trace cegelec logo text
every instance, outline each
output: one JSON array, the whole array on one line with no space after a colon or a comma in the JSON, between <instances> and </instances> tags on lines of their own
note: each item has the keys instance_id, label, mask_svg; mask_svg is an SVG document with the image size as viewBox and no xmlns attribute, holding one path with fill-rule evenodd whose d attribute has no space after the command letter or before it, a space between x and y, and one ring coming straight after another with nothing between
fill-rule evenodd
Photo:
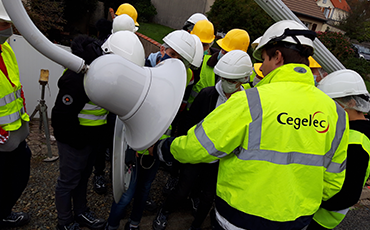
<instances>
[{"instance_id":1,"label":"cegelec logo text","mask_svg":"<svg viewBox=\"0 0 370 230\"><path fill-rule=\"evenodd\" d=\"M285 112L280 113L277 117L277 120L280 124L285 125L289 125L293 126L296 130L299 130L302 126L309 127L314 127L317 132L320 133L325 133L327 132L329 128L329 124L326 120L318 118L321 116L314 117L319 114L323 114L323 112L319 111L318 111L313 114L311 114L307 117L304 118L296 117L289 116L289 114Z\"/></svg>"}]
</instances>

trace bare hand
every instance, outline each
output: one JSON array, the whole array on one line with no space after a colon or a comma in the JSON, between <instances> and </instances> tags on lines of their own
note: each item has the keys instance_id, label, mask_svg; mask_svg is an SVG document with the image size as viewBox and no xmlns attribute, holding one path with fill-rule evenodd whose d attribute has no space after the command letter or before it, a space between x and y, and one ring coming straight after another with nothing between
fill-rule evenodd
<instances>
[{"instance_id":1,"label":"bare hand","mask_svg":"<svg viewBox=\"0 0 370 230\"><path fill-rule=\"evenodd\" d=\"M152 145L152 146L148 148L149 154L149 155L153 156L153 153L155 144Z\"/></svg>"}]
</instances>

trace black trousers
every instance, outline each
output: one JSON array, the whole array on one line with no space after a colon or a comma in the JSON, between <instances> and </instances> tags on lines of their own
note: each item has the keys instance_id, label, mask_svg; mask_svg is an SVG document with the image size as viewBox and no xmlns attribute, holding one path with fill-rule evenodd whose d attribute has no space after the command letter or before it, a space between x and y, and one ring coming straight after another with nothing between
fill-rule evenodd
<instances>
[{"instance_id":1,"label":"black trousers","mask_svg":"<svg viewBox=\"0 0 370 230\"><path fill-rule=\"evenodd\" d=\"M195 189L200 189L200 203L193 222L192 225L194 227L200 227L208 214L212 206L216 192L217 177L218 171L218 161L217 163L209 164L201 163L203 164L185 164L181 166L180 172L180 176L179 181L174 191L169 195L164 204L162 208L163 212L172 212L176 207L180 201L186 198L192 189L197 185L201 185L201 187ZM202 183L194 183L198 180Z\"/></svg>"},{"instance_id":2,"label":"black trousers","mask_svg":"<svg viewBox=\"0 0 370 230\"><path fill-rule=\"evenodd\" d=\"M106 145L102 146L102 150L97 153L96 160L94 164L94 174L97 176L103 175L106 173L104 172L106 165L106 151L108 151L110 155L112 154L113 150L113 146L114 134L115 128L116 114L110 112L107 117L107 122L108 130L106 136L105 144Z\"/></svg>"},{"instance_id":3,"label":"black trousers","mask_svg":"<svg viewBox=\"0 0 370 230\"><path fill-rule=\"evenodd\" d=\"M94 166L95 170L94 169L94 174L97 176L104 175L105 173L104 171L106 166L105 155L105 149L103 148L101 148L101 151L97 152L97 154Z\"/></svg>"},{"instance_id":4,"label":"black trousers","mask_svg":"<svg viewBox=\"0 0 370 230\"><path fill-rule=\"evenodd\" d=\"M306 230L328 230L328 229L324 227L319 224L314 220L312 220L310 224L308 226Z\"/></svg>"},{"instance_id":5,"label":"black trousers","mask_svg":"<svg viewBox=\"0 0 370 230\"><path fill-rule=\"evenodd\" d=\"M67 144L57 141L59 156L59 166L60 174L57 181L55 196L55 202L58 215L58 223L61 225L69 225L74 219L72 211L73 210L76 216L88 210L86 197L88 180L91 174L97 153L100 149L93 145L88 145L81 149L76 149Z\"/></svg>"},{"instance_id":6,"label":"black trousers","mask_svg":"<svg viewBox=\"0 0 370 230\"><path fill-rule=\"evenodd\" d=\"M26 187L29 179L30 173L30 166L31 152L25 140L19 144L19 145L16 149L10 152L0 152L0 219L6 218L11 212L13 207L19 198Z\"/></svg>"}]
</instances>

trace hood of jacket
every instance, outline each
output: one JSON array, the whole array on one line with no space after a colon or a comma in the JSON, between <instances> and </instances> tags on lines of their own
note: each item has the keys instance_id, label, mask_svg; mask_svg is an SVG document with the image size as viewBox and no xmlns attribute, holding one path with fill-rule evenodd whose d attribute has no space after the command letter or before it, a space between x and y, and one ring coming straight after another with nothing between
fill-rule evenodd
<instances>
[{"instance_id":1,"label":"hood of jacket","mask_svg":"<svg viewBox=\"0 0 370 230\"><path fill-rule=\"evenodd\" d=\"M103 54L101 48L102 42L86 35L80 35L73 39L71 46L72 53L83 59L84 59L86 64L91 64L92 61Z\"/></svg>"}]
</instances>

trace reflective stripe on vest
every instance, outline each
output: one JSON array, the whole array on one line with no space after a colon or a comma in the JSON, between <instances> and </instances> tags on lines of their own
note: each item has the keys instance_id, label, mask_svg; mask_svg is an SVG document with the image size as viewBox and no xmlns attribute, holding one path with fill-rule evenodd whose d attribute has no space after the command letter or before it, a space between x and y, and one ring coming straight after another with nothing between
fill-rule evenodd
<instances>
[{"instance_id":1,"label":"reflective stripe on vest","mask_svg":"<svg viewBox=\"0 0 370 230\"><path fill-rule=\"evenodd\" d=\"M216 220L220 226L224 229L233 230L243 230L244 228L243 229L236 226L231 223L218 212L216 208L215 210L216 216Z\"/></svg>"},{"instance_id":2,"label":"reflective stripe on vest","mask_svg":"<svg viewBox=\"0 0 370 230\"><path fill-rule=\"evenodd\" d=\"M297 164L311 166L322 166L326 168L328 172L339 173L345 170L346 160L342 165L331 161L334 154L339 145L346 127L346 115L343 109L342 111L336 102L338 116L339 116L336 126L336 133L331 145L331 149L324 155L318 155L296 152L283 152L268 150L261 150L260 148L262 128L262 109L259 94L257 88L245 90L247 95L249 106L253 121L250 123L249 128L248 150L241 147L236 151L234 152L240 160L252 160L265 161L280 165ZM194 132L199 142L207 151L210 155L221 158L227 155L227 154L216 149L214 144L206 134L201 121L195 128Z\"/></svg>"},{"instance_id":3,"label":"reflective stripe on vest","mask_svg":"<svg viewBox=\"0 0 370 230\"><path fill-rule=\"evenodd\" d=\"M11 93L7 95L2 98L0 98L0 106L3 106L16 100L16 98L20 98L21 96L21 89L17 90L16 92L12 93Z\"/></svg>"},{"instance_id":4,"label":"reflective stripe on vest","mask_svg":"<svg viewBox=\"0 0 370 230\"><path fill-rule=\"evenodd\" d=\"M341 210L335 211L329 211L325 209L320 207L318 211L315 214L313 219L319 224L324 227L329 229L333 229L334 228L341 223L341 222L345 217L345 216L349 210L349 208Z\"/></svg>"},{"instance_id":5,"label":"reflective stripe on vest","mask_svg":"<svg viewBox=\"0 0 370 230\"><path fill-rule=\"evenodd\" d=\"M342 209L344 210L330 211L323 208L319 208L319 210L315 213L314 218L315 221L326 228L331 229L335 228L338 224L339 225L344 218L347 213L349 209L350 208ZM360 144L365 152L367 152L369 156L369 160L368 165L364 179L363 186L364 186L369 176L370 172L370 141L368 137L364 134L358 131L350 129L349 136L349 145L352 144Z\"/></svg>"},{"instance_id":6,"label":"reflective stripe on vest","mask_svg":"<svg viewBox=\"0 0 370 230\"><path fill-rule=\"evenodd\" d=\"M11 123L16 121L21 118L21 114L24 114L25 112L24 107L22 107L20 111L15 113L4 116L0 116L0 125L5 124ZM0 107L3 106L4 106L13 102L18 98L21 98L21 89L20 89L13 93L11 93L0 99Z\"/></svg>"},{"instance_id":7,"label":"reflective stripe on vest","mask_svg":"<svg viewBox=\"0 0 370 230\"><path fill-rule=\"evenodd\" d=\"M349 134L347 114L329 97L314 86L312 74L308 67L302 64L288 64L278 68L264 79L265 83L255 89L251 89L233 94L228 101L214 110L200 123L189 130L186 136L182 136L174 139L170 147L170 151L176 160L185 163L191 163L210 162L223 156L220 161L217 183L217 196L234 209L246 214L260 217L270 221L285 222L295 221L299 218L313 215L318 209L323 198L328 199L338 192L342 186L345 176L344 168ZM233 216L223 215L229 221L239 227L248 228L249 224L243 225L238 225ZM336 154L330 159L326 159L331 157L333 150ZM270 184L272 179L275 183Z\"/></svg>"},{"instance_id":8,"label":"reflective stripe on vest","mask_svg":"<svg viewBox=\"0 0 370 230\"><path fill-rule=\"evenodd\" d=\"M2 46L3 51L1 55L4 61L8 75L8 79L1 70L0 73L0 83L1 87L0 94L0 124L3 129L7 131L12 131L16 130L20 128L22 124L22 120L29 121L29 116L25 111L23 98L21 96L21 85L19 77L19 73L17 61L14 53L12 49L9 44L5 42Z\"/></svg>"},{"instance_id":9,"label":"reflective stripe on vest","mask_svg":"<svg viewBox=\"0 0 370 230\"><path fill-rule=\"evenodd\" d=\"M107 123L107 117L108 111L99 106L96 105L91 102L85 104L84 108L82 109L78 115L80 125L85 126L96 126L103 125Z\"/></svg>"},{"instance_id":10,"label":"reflective stripe on vest","mask_svg":"<svg viewBox=\"0 0 370 230\"><path fill-rule=\"evenodd\" d=\"M21 119L21 115L26 113L25 112L24 108L23 106L19 112L12 113L14 114L8 114L10 115L0 117L0 125L7 124L14 122L20 119Z\"/></svg>"}]
</instances>

